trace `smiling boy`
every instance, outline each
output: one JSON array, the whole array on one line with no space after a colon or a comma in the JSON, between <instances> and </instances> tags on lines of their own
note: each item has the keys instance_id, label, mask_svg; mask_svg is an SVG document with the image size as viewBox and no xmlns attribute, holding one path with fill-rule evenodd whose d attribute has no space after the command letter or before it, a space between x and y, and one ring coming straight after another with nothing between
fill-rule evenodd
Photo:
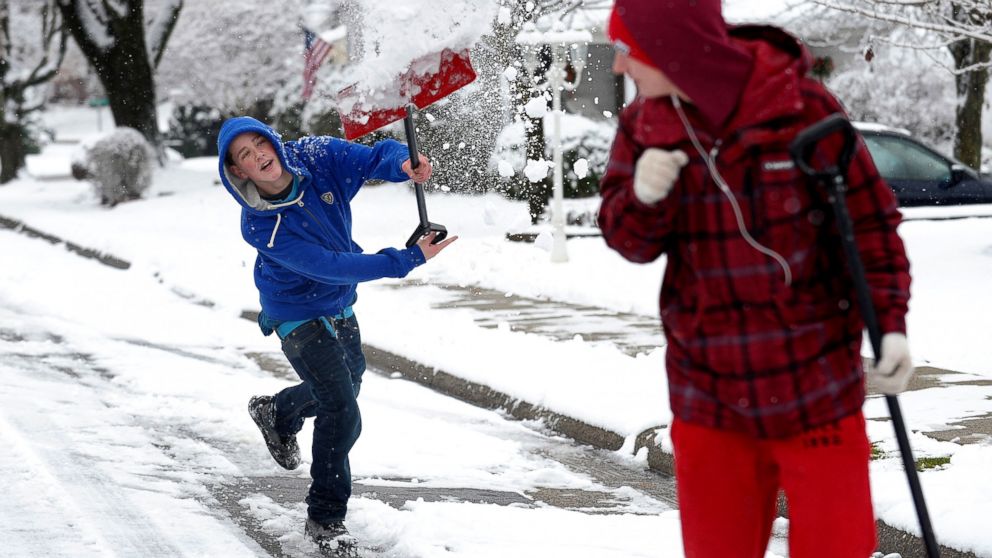
<instances>
[{"instance_id":1,"label":"smiling boy","mask_svg":"<svg viewBox=\"0 0 992 558\"><path fill-rule=\"evenodd\" d=\"M280 466L292 470L301 463L296 437L306 418L314 417L311 476L305 532L324 552L337 556L354 556L355 542L343 525L352 488L348 454L361 433L361 419L357 400L366 363L354 308L357 283L388 277L401 278L448 246L457 236L433 245L433 234L406 249L386 248L369 255L352 239L351 201L367 179L423 182L431 176L431 163L421 154L418 168L412 170L407 147L391 139L369 147L330 137L308 137L284 143L272 128L248 116L226 120L219 135L219 172L226 189L242 207L241 230L243 238L258 251L253 273L261 301L260 326L265 336L275 332L282 341L282 350L303 382L271 396L252 397L248 411L262 433L271 454Z\"/></svg>"}]
</instances>

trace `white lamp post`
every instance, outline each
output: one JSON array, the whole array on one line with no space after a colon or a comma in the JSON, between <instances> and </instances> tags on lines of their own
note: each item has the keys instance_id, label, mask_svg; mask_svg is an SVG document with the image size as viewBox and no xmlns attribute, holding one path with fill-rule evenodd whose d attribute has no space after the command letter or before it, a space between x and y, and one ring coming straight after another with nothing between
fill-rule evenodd
<instances>
[{"instance_id":1,"label":"white lamp post","mask_svg":"<svg viewBox=\"0 0 992 558\"><path fill-rule=\"evenodd\" d=\"M572 91L579 85L586 59L587 43L592 39L591 34L586 31L534 31L521 32L517 38L517 44L530 46L526 65L532 76L537 66L537 50L544 45L550 45L552 58L547 82L534 85L540 89L550 89L552 96L552 117L553 183L552 213L551 218L553 241L551 256L551 262L567 262L568 258L566 245L565 218L563 203L563 159L561 135L561 95L563 90ZM565 77L565 70L569 57L576 74L574 82L566 82ZM568 58L565 52L568 47Z\"/></svg>"}]
</instances>

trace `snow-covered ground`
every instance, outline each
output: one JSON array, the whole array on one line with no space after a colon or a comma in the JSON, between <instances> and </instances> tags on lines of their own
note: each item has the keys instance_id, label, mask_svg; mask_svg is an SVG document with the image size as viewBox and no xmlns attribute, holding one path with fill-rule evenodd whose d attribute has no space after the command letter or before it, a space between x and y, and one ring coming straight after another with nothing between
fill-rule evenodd
<instances>
[{"instance_id":1,"label":"snow-covered ground","mask_svg":"<svg viewBox=\"0 0 992 558\"><path fill-rule=\"evenodd\" d=\"M239 238L239 208L216 181L215 159L188 160L159 171L146 200L102 208L86 184L58 177L68 171L69 146L54 145L28 164L32 174L0 189L0 215L132 262L129 271L114 270L8 231L0 235L4 265L0 266L0 303L6 352L51 354L72 361L74 353L92 355L91 368L111 370L107 393L81 393L68 378L34 376L19 364L4 363L0 434L26 457L0 460L0 473L25 480L12 493L22 495L26 516L38 519L33 533L45 532L46 505L31 503L30 494L54 490L61 471L30 474L62 441L106 461L106 468L65 474L103 474L142 496L146 469L177 471L153 497L169 501L198 486L197 475L222 475L233 470L228 455L194 446L155 452L145 446L184 426L256 456L255 467L268 466L241 409L248 395L278 385L242 356L249 351L277 351L275 340L261 337L252 323L238 318L243 309L258 309L251 273L255 253ZM609 344L574 339L562 342L505 328L485 329L465 311L432 309L446 294L426 288L412 298L390 280L361 286L357 308L366 342L629 437L669 421L662 349L631 358ZM626 263L596 238L571 240L568 264L553 264L541 245L506 242L503 235L527 224L526 206L495 196L429 195L430 217L461 237L451 248L410 275L429 284L478 285L514 294L572 302L654 316L664 260L643 266ZM912 220L901 227L913 265L914 280L909 327L916 362L963 372L959 380L992 380L992 352L985 350L992 320L992 218L967 218L947 221ZM950 464L921 474L940 542L992 557L992 536L979 525L992 514L991 446L938 442L914 432L911 440L920 455L951 457ZM417 504L397 513L366 501L358 505L356 522L394 512L400 525L430 524L432 529L491 524L547 535L540 522L561 520L577 533L589 518L515 515L523 511ZM403 243L416 221L415 200L407 184L367 187L354 201L355 238L369 251ZM958 419L992 413L992 387L961 384L909 393L901 399L907 420L913 429L940 430ZM892 525L914 531L915 520L888 423L871 421L870 436L888 457L873 462L874 495L878 516ZM604 519L587 531L635 537L650 556L677 556L677 546L664 550L677 523L670 513L647 526L642 518ZM452 476L475 470L469 459L500 460L511 456L477 439L443 470ZM410 443L396 429L389 401L376 407L377 382L369 382L366 415L383 417L388 443ZM175 501L150 520L185 528L204 513L187 501ZM55 129L83 130L96 120L88 109L49 114ZM73 526L98 548L104 521L90 518ZM206 532L204 545L244 545L220 526ZM385 466L388 456L357 455L368 471ZM486 543L505 555L495 535L464 556L483 556ZM881 399L872 399L865 408L868 417L885 417ZM116 455L132 444L142 447L133 461ZM362 443L366 453L380 446L368 429ZM941 209L906 210L907 217L932 216ZM73 506L60 506L56 518L72 521ZM43 447L38 441L50 431L59 434ZM200 356L176 361L175 350ZM989 216L988 206L963 210ZM526 466L512 482L527 482ZM66 412L82 422L60 422ZM7 339L27 331L28 341ZM46 340L44 331L67 341Z\"/></svg>"}]
</instances>

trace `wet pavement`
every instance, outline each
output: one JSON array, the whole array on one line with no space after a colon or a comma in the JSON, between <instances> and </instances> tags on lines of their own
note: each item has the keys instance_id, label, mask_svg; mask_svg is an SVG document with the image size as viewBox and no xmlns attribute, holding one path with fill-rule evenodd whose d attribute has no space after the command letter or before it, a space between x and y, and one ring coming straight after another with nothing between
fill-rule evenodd
<instances>
[{"instance_id":1,"label":"wet pavement","mask_svg":"<svg viewBox=\"0 0 992 558\"><path fill-rule=\"evenodd\" d=\"M471 311L480 327L495 329L501 324L507 324L511 330L517 330L544 336L557 340L569 340L579 336L586 341L594 343L610 343L631 356L652 351L665 345L659 319L631 313L617 312L607 309L556 301L531 298L478 287L463 287L452 285L427 284L417 281L404 282L382 287L411 291L418 289L441 289L448 299L433 306L439 310L458 309Z\"/></svg>"}]
</instances>

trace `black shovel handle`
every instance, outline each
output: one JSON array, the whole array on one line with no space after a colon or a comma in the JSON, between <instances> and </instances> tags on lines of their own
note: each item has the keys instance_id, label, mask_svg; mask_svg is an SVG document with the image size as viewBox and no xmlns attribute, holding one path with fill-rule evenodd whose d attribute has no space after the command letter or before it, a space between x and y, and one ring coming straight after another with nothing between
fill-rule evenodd
<instances>
[{"instance_id":1,"label":"black shovel handle","mask_svg":"<svg viewBox=\"0 0 992 558\"><path fill-rule=\"evenodd\" d=\"M414 110L413 104L406 106L407 115L404 119L404 127L408 150L409 150L411 169L416 169L420 166L419 159L419 151L415 125L413 120ZM423 187L420 183L414 182L417 203L421 229L429 229L429 224Z\"/></svg>"},{"instance_id":2,"label":"black shovel handle","mask_svg":"<svg viewBox=\"0 0 992 558\"><path fill-rule=\"evenodd\" d=\"M435 237L431 244L437 244L447 237L447 229L442 225L430 222L428 217L423 186L419 183L414 182L415 193L418 207L419 221L418 226L405 245L409 248L427 234L435 233ZM404 129L410 157L411 169L416 169L420 166L418 145L415 125L413 119L415 105L411 104L406 107L406 116L404 120Z\"/></svg>"},{"instance_id":3,"label":"black shovel handle","mask_svg":"<svg viewBox=\"0 0 992 558\"><path fill-rule=\"evenodd\" d=\"M414 105L407 105L406 110L407 113L404 119L404 127L411 164L411 168L415 169L419 167L419 152L415 125L413 120L414 110Z\"/></svg>"},{"instance_id":4,"label":"black shovel handle","mask_svg":"<svg viewBox=\"0 0 992 558\"><path fill-rule=\"evenodd\" d=\"M881 332L874 306L872 302L864 268L857 246L853 225L846 204L846 174L857 146L858 136L853 126L843 114L838 113L829 116L798 134L790 146L790 152L796 164L806 175L826 182L845 256L855 289L856 299L867 330L876 362L881 358ZM897 397L893 395L885 395L886 400L918 519L928 558L939 558L940 554L921 487L905 423ZM835 133L843 133L843 145L835 165L816 168L807 161L815 151L818 143Z\"/></svg>"}]
</instances>

